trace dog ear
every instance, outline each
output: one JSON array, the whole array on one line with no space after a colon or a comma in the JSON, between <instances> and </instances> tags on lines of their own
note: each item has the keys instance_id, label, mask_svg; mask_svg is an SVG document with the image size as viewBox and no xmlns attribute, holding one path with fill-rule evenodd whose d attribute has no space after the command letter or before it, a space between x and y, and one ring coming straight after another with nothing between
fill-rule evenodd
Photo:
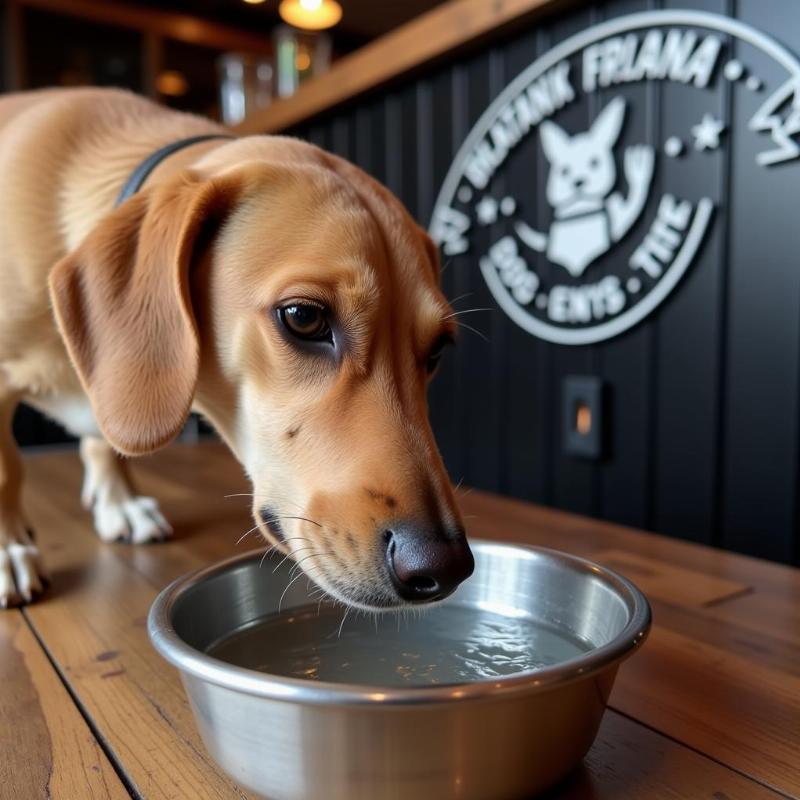
<instances>
[{"instance_id":1,"label":"dog ear","mask_svg":"<svg viewBox=\"0 0 800 800\"><path fill-rule=\"evenodd\" d=\"M219 217L231 200L231 191L212 181L202 182L188 171L178 178L135 195L106 217L74 251L56 264L49 278L50 294L58 326L73 363L92 404L96 420L107 440L122 453L134 455L156 450L178 435L190 411L199 372L199 344L191 298L189 274L196 242L206 224Z\"/></svg>"},{"instance_id":2,"label":"dog ear","mask_svg":"<svg viewBox=\"0 0 800 800\"><path fill-rule=\"evenodd\" d=\"M552 165L561 162L564 158L568 149L570 138L568 134L556 124L548 120L544 120L539 127L541 143L545 154L548 160Z\"/></svg>"},{"instance_id":3,"label":"dog ear","mask_svg":"<svg viewBox=\"0 0 800 800\"><path fill-rule=\"evenodd\" d=\"M600 112L591 127L591 136L598 146L604 150L611 151L619 136L625 113L625 100L621 97L616 97L610 101L606 107Z\"/></svg>"},{"instance_id":4,"label":"dog ear","mask_svg":"<svg viewBox=\"0 0 800 800\"><path fill-rule=\"evenodd\" d=\"M420 238L432 271L435 282L439 284L441 276L439 248L425 229L417 225L417 231Z\"/></svg>"}]
</instances>

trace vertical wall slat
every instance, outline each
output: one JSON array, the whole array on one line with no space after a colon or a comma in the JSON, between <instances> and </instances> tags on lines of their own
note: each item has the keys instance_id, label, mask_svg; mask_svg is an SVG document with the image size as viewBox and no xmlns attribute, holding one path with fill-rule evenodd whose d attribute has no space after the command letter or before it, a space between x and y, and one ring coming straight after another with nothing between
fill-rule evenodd
<instances>
[{"instance_id":1,"label":"vertical wall slat","mask_svg":"<svg viewBox=\"0 0 800 800\"><path fill-rule=\"evenodd\" d=\"M656 320L658 328L658 413L655 419L655 474L653 527L673 535L711 543L717 492L715 457L719 444L717 426L720 335L725 297L720 293L724 276L725 198L725 156L721 153L691 158L692 140L690 129L707 112L721 118L726 114L725 86L718 81L712 86L698 91L665 82L661 87L662 142L669 136L680 136L690 153L669 162L671 188L678 198L693 200L705 195L715 203L715 213L703 244L687 274L661 308ZM725 0L668 0L666 8L690 8L718 12L725 11Z\"/></svg>"},{"instance_id":2,"label":"vertical wall slat","mask_svg":"<svg viewBox=\"0 0 800 800\"><path fill-rule=\"evenodd\" d=\"M650 440L648 432L652 423L651 382L655 366L652 362L653 322L646 320L622 335L594 347L597 370L609 388L609 452L599 466L599 497L595 511L614 521L639 527L647 526L649 513L650 483ZM628 142L658 147L657 135L653 127L653 100L651 83L640 82L624 86L624 97L628 100L623 126ZM609 254L611 258L625 258L635 245L646 233L651 220L644 215L633 226L626 236ZM600 7L597 20L648 10L647 0L618 0ZM611 100L623 92L617 87L595 92L592 114L594 120ZM618 175L619 185L627 189L624 172ZM622 164L623 153L619 152L618 162Z\"/></svg>"},{"instance_id":3,"label":"vertical wall slat","mask_svg":"<svg viewBox=\"0 0 800 800\"><path fill-rule=\"evenodd\" d=\"M796 259L800 248L800 228L797 221L798 161L766 167L756 164L755 155L770 143L766 135L747 134L747 123L766 95L739 93L734 103L730 127L738 133L732 139L730 217L728 304L728 340L726 364L725 453L722 505L722 544L729 548L779 560L788 560L793 556L794 493L797 482L798 368L800 337L800 270ZM739 18L780 40L789 34L784 14L766 15L760 2L740 2ZM748 67L775 89L786 78L785 73L769 57L751 49Z\"/></svg>"},{"instance_id":4,"label":"vertical wall slat","mask_svg":"<svg viewBox=\"0 0 800 800\"><path fill-rule=\"evenodd\" d=\"M550 499L551 451L554 430L551 382L552 347L531 335L518 326L506 324L505 342L507 369L504 379L504 411L506 422L503 439L506 489L511 495L544 503ZM509 156L508 168L504 175L506 191L518 203L518 213L540 230L545 229L547 212L543 191L532 187L542 187L547 167L540 148L520 148ZM511 80L549 47L549 37L543 27L521 35L504 48L506 81ZM498 308L494 314L503 316Z\"/></svg>"},{"instance_id":5,"label":"vertical wall slat","mask_svg":"<svg viewBox=\"0 0 800 800\"><path fill-rule=\"evenodd\" d=\"M430 150L431 169L428 182L430 189L430 206L425 209L420 202L421 220L427 227L438 190L442 183L452 160L456 135L453 131L455 112L452 69L448 68L441 71L430 80L430 101L425 91L418 95L417 129L416 135L422 150ZM461 454L462 435L458 427L456 413L458 374L458 352L447 351L444 355L429 391L430 412L432 425L447 468L452 480L457 483L463 476ZM441 285L445 296L452 300L458 296L456 289L456 274L451 259L442 257ZM420 174L418 178L418 186L424 186L424 176ZM419 160L419 170L428 161L426 157Z\"/></svg>"},{"instance_id":6,"label":"vertical wall slat","mask_svg":"<svg viewBox=\"0 0 800 800\"><path fill-rule=\"evenodd\" d=\"M551 420L555 433L550 443L553 474L553 489L551 501L555 506L589 514L595 511L596 464L564 453L561 427L563 423L561 403L563 381L569 375L595 375L594 353L592 347L573 347L553 345L553 366L550 385L552 416ZM550 29L551 44L554 44L591 25L593 18L592 8L579 6L574 13L555 20ZM558 125L571 133L587 130L592 120L586 104L570 104L558 113ZM548 211L548 221L551 217L545 197L540 200ZM547 177L543 175L540 185L543 189ZM554 265L555 275L561 268ZM550 166L545 162L548 171Z\"/></svg>"}]
</instances>

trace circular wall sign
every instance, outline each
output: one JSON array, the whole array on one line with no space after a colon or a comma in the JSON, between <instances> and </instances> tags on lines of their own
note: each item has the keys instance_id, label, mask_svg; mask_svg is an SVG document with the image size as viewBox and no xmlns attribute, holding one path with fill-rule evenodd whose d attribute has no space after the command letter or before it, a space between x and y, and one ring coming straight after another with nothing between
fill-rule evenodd
<instances>
[{"instance_id":1,"label":"circular wall sign","mask_svg":"<svg viewBox=\"0 0 800 800\"><path fill-rule=\"evenodd\" d=\"M447 258L477 250L477 264L494 299L515 323L542 340L569 345L589 344L619 335L646 317L667 297L690 266L714 217L713 188L685 178L707 159L718 159L724 169L723 150L733 135L761 136L756 162L765 167L798 159L800 148L800 63L778 43L750 26L716 14L687 11L653 11L616 18L570 37L535 61L510 83L480 117L455 157L436 202L429 230ZM638 135L628 120L646 111L636 109L625 87L648 82L668 83L684 93L698 117L675 127L665 120L663 141ZM516 195L503 190L523 148L536 146L545 171L537 204L537 180ZM711 91L724 84L750 99L742 106L752 108L745 126L738 132ZM764 70L764 55L778 66Z\"/></svg>"}]
</instances>

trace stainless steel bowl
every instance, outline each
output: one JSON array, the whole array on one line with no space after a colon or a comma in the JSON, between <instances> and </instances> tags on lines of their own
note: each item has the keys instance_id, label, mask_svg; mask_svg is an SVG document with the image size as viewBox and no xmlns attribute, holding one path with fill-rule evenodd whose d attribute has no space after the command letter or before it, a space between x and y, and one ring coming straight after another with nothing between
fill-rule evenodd
<instances>
[{"instance_id":1,"label":"stainless steel bowl","mask_svg":"<svg viewBox=\"0 0 800 800\"><path fill-rule=\"evenodd\" d=\"M526 617L578 637L591 648L579 657L534 671L462 684L389 688L320 682L270 675L232 665L208 656L205 651L221 638L277 612L291 565L259 569L259 554L246 554L176 580L155 600L148 619L150 637L157 650L180 671L201 735L210 753L240 786L271 800L378 800L382 798L495 799L528 797L556 782L581 760L594 739L620 663L642 644L650 627L650 610L644 595L625 578L585 560L550 550L473 541L476 573L444 602L484 612ZM284 609L309 605L306 589L299 580L290 587L281 601Z\"/></svg>"}]
</instances>

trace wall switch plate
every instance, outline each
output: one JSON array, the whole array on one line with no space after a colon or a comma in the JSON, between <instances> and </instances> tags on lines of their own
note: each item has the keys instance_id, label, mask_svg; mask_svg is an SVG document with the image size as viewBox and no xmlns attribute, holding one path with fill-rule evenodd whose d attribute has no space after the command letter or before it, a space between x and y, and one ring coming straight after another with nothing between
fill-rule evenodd
<instances>
[{"instance_id":1,"label":"wall switch plate","mask_svg":"<svg viewBox=\"0 0 800 800\"><path fill-rule=\"evenodd\" d=\"M568 376L563 379L562 390L562 413L563 447L567 454L595 461L603 457L606 431L605 432L604 384L599 378L592 376Z\"/></svg>"}]
</instances>

